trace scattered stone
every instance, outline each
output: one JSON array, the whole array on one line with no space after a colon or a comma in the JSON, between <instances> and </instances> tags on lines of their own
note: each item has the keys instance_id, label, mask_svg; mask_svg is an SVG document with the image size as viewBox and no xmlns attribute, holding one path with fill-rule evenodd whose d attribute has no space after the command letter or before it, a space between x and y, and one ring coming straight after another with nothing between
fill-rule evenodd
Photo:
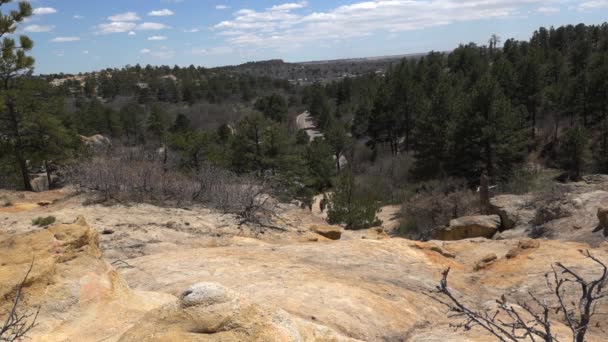
<instances>
[{"instance_id":1,"label":"scattered stone","mask_svg":"<svg viewBox=\"0 0 608 342\"><path fill-rule=\"evenodd\" d=\"M508 259L512 259L516 257L520 254L520 248L516 247L514 247L510 249L505 256Z\"/></svg>"},{"instance_id":2,"label":"scattered stone","mask_svg":"<svg viewBox=\"0 0 608 342\"><path fill-rule=\"evenodd\" d=\"M481 262L488 263L492 262L498 259L497 255L493 253L492 253L485 256L481 259Z\"/></svg>"},{"instance_id":3,"label":"scattered stone","mask_svg":"<svg viewBox=\"0 0 608 342\"><path fill-rule=\"evenodd\" d=\"M109 235L114 234L115 231L111 229L105 229L102 231L102 235Z\"/></svg>"},{"instance_id":4,"label":"scattered stone","mask_svg":"<svg viewBox=\"0 0 608 342\"><path fill-rule=\"evenodd\" d=\"M340 240L342 234L342 230L340 227L334 226L324 225L320 225L322 226L313 226L312 229L314 232L322 236L332 240Z\"/></svg>"},{"instance_id":5,"label":"scattered stone","mask_svg":"<svg viewBox=\"0 0 608 342\"><path fill-rule=\"evenodd\" d=\"M451 241L483 237L488 239L493 237L498 230L500 223L500 217L497 215L488 215L486 216L469 216L451 220L449 226L435 231L432 238L436 240Z\"/></svg>"},{"instance_id":6,"label":"scattered stone","mask_svg":"<svg viewBox=\"0 0 608 342\"><path fill-rule=\"evenodd\" d=\"M165 225L166 228L173 229L177 226L177 223L174 221L169 221L171 222L167 222Z\"/></svg>"},{"instance_id":7,"label":"scattered stone","mask_svg":"<svg viewBox=\"0 0 608 342\"><path fill-rule=\"evenodd\" d=\"M475 264L474 269L474 271L478 271L482 269L484 269L498 259L497 255L494 253L492 253L485 256Z\"/></svg>"},{"instance_id":8,"label":"scattered stone","mask_svg":"<svg viewBox=\"0 0 608 342\"><path fill-rule=\"evenodd\" d=\"M533 239L524 239L519 241L518 246L521 249L532 249L539 248L540 244L541 243L537 240Z\"/></svg>"}]
</instances>

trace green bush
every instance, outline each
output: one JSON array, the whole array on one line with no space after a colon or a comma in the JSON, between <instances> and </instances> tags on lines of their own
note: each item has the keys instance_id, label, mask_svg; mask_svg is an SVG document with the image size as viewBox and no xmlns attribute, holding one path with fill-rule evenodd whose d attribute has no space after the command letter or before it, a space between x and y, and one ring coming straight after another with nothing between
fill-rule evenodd
<instances>
[{"instance_id":1,"label":"green bush","mask_svg":"<svg viewBox=\"0 0 608 342\"><path fill-rule=\"evenodd\" d=\"M346 171L338 180L335 191L328 199L328 220L330 224L345 224L346 229L354 230L363 229L376 226L383 224L376 216L380 209L380 204L370 193L360 191L355 183L354 177L350 171Z\"/></svg>"},{"instance_id":2,"label":"green bush","mask_svg":"<svg viewBox=\"0 0 608 342\"><path fill-rule=\"evenodd\" d=\"M31 221L34 226L45 227L49 226L52 224L56 221L56 218L53 216L49 216L45 217L39 217Z\"/></svg>"}]
</instances>

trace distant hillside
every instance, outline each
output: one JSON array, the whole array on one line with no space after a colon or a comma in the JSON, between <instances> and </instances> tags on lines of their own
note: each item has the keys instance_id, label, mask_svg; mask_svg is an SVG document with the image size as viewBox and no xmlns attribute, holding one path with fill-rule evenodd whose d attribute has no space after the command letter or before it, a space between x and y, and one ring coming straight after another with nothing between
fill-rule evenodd
<instances>
[{"instance_id":1,"label":"distant hillside","mask_svg":"<svg viewBox=\"0 0 608 342\"><path fill-rule=\"evenodd\" d=\"M307 84L318 82L324 83L341 79L345 77L358 76L371 73L384 74L391 65L395 65L404 59L415 59L427 55L427 53L420 53L416 54L412 54L385 56L330 60L289 63L279 59L266 61L250 62L241 65L220 67L213 69L239 73L246 73L255 76L263 76L278 79L287 79L292 83Z\"/></svg>"}]
</instances>

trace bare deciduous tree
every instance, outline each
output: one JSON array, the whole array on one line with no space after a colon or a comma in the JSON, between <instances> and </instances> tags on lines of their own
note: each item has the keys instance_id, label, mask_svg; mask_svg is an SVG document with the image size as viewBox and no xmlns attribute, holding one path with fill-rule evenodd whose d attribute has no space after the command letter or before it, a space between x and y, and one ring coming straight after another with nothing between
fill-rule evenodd
<instances>
[{"instance_id":1,"label":"bare deciduous tree","mask_svg":"<svg viewBox=\"0 0 608 342\"><path fill-rule=\"evenodd\" d=\"M23 300L22 291L33 268L34 263L33 260L25 276L16 289L15 293L15 297L12 302L12 306L6 314L7 316L2 327L0 329L0 341L7 342L19 341L26 337L30 330L36 326L36 321L39 313L39 309L34 312L25 311L21 311L21 305Z\"/></svg>"},{"instance_id":2,"label":"bare deciduous tree","mask_svg":"<svg viewBox=\"0 0 608 342\"><path fill-rule=\"evenodd\" d=\"M601 268L601 275L591 280L586 279L571 268L559 263L552 266L552 272L545 274L548 284L552 289L557 301L557 307L551 306L548 300L529 293L531 302L519 302L515 305L510 303L504 296L497 300L497 309L490 311L478 311L470 308L454 295L448 284L449 268L442 273L442 279L436 289L426 295L448 308L448 317L462 319L461 323L451 324L454 328L466 331L478 326L490 333L498 340L502 342L514 342L523 340L553 342L559 341L552 330L551 313L559 314L571 331L573 342L583 342L598 305L602 299L608 297L608 267L587 250L581 252L586 258L592 261ZM573 300L575 292L580 296L577 301Z\"/></svg>"}]
</instances>

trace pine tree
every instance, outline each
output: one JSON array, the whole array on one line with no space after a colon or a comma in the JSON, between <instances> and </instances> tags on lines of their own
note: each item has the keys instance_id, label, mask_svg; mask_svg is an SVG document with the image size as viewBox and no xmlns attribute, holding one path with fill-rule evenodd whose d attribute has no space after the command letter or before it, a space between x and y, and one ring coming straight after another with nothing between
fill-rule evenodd
<instances>
[{"instance_id":1,"label":"pine tree","mask_svg":"<svg viewBox=\"0 0 608 342\"><path fill-rule=\"evenodd\" d=\"M168 122L167 114L157 105L152 107L150 114L147 120L147 130L151 137L157 141L162 143L166 136L168 126Z\"/></svg>"},{"instance_id":2,"label":"pine tree","mask_svg":"<svg viewBox=\"0 0 608 342\"><path fill-rule=\"evenodd\" d=\"M380 205L371 195L360 191L356 185L355 178L350 170L347 170L339 177L333 194L329 196L328 211L328 222L332 224L345 224L346 228L352 230L363 229L383 224L377 218L377 214L380 210Z\"/></svg>"},{"instance_id":3,"label":"pine tree","mask_svg":"<svg viewBox=\"0 0 608 342\"><path fill-rule=\"evenodd\" d=\"M582 174L586 167L588 162L589 146L588 133L582 124L578 124L573 127L568 129L560 140L559 151L558 155L560 167L568 173L569 177L573 180L580 180Z\"/></svg>"},{"instance_id":4,"label":"pine tree","mask_svg":"<svg viewBox=\"0 0 608 342\"><path fill-rule=\"evenodd\" d=\"M269 119L273 120L277 122L282 122L286 120L288 108L287 103L283 97L277 94L272 94L272 95L257 100L254 106L256 110L261 112Z\"/></svg>"},{"instance_id":5,"label":"pine tree","mask_svg":"<svg viewBox=\"0 0 608 342\"><path fill-rule=\"evenodd\" d=\"M4 36L0 46L3 53L0 59L2 66L0 73L0 95L2 99L2 107L0 113L0 135L7 137L9 148L21 174L23 189L27 191L32 191L25 152L26 147L23 139L22 132L24 124L24 114L17 109L18 91L19 82L16 78L32 72L35 63L34 59L26 54L33 48L33 43L28 37L23 35L18 37L18 42L13 36L19 24L32 15L33 11L29 2L23 1L18 3L18 8L6 14L0 12L0 36ZM10 0L2 0L0 4L0 8L10 3Z\"/></svg>"}]
</instances>

